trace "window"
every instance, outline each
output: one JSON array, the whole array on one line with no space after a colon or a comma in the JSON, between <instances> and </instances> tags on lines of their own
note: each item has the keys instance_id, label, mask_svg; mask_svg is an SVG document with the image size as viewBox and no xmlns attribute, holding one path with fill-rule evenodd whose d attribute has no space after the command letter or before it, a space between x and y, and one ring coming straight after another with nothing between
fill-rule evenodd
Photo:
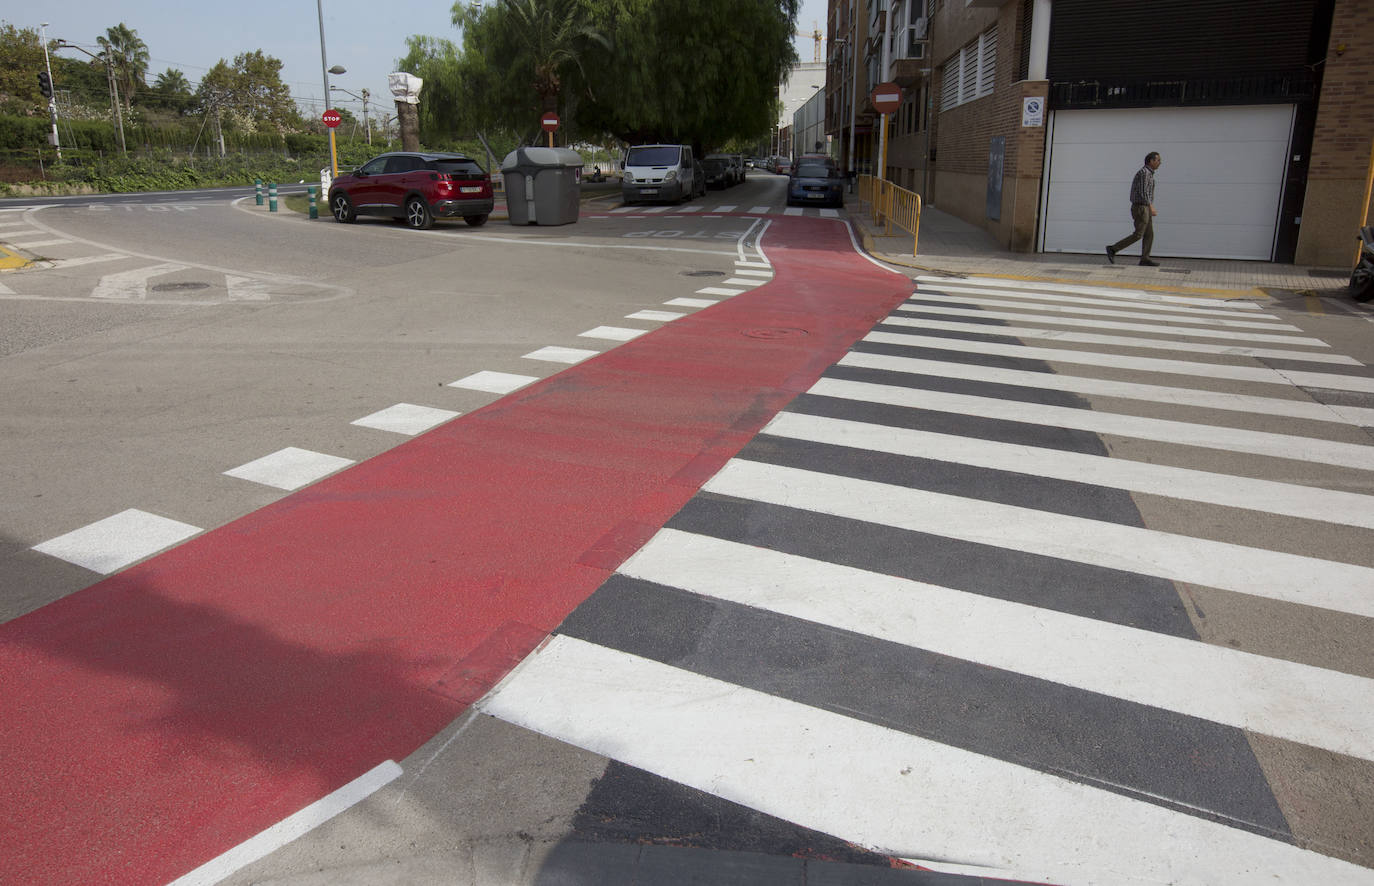
<instances>
[{"instance_id":1,"label":"window","mask_svg":"<svg viewBox=\"0 0 1374 886\"><path fill-rule=\"evenodd\" d=\"M942 87L941 92L941 112L992 93L994 89L995 75L997 30L994 26L964 47L941 66Z\"/></svg>"}]
</instances>

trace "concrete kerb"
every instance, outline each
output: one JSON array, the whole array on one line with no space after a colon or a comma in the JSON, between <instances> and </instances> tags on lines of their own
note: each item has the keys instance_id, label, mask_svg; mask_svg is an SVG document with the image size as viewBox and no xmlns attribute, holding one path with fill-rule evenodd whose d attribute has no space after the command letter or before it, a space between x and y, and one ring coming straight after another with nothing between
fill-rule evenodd
<instances>
[{"instance_id":1,"label":"concrete kerb","mask_svg":"<svg viewBox=\"0 0 1374 886\"><path fill-rule=\"evenodd\" d=\"M1004 249L985 231L929 206L923 211L918 254L912 255L913 236L899 230L890 235L854 202L847 207L865 251L886 264L931 275L956 277L979 276L1030 281L1136 289L1213 298L1267 299L1279 296L1343 299L1347 270L1303 267L1254 261L1163 259L1161 268L1140 268L1134 257L1123 256L1114 264L1108 263L1105 254L1014 253ZM1168 280L1171 275L1188 276L1188 282Z\"/></svg>"}]
</instances>

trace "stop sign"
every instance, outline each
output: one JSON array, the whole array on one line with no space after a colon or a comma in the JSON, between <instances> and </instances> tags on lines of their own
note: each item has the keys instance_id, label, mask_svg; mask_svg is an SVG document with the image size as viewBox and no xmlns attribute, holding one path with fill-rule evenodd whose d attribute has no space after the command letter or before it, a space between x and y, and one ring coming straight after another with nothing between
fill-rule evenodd
<instances>
[{"instance_id":1,"label":"stop sign","mask_svg":"<svg viewBox=\"0 0 1374 886\"><path fill-rule=\"evenodd\" d=\"M870 95L871 102L878 113L889 114L896 112L901 105L902 95L899 87L894 82L884 82L875 87Z\"/></svg>"},{"instance_id":2,"label":"stop sign","mask_svg":"<svg viewBox=\"0 0 1374 886\"><path fill-rule=\"evenodd\" d=\"M325 125L331 129L339 126L342 121L341 115L337 110L329 109L324 112L322 116L322 120Z\"/></svg>"},{"instance_id":3,"label":"stop sign","mask_svg":"<svg viewBox=\"0 0 1374 886\"><path fill-rule=\"evenodd\" d=\"M549 132L553 132L558 129L560 121L559 116L555 113L550 112L542 115L541 120L541 126L544 131Z\"/></svg>"}]
</instances>

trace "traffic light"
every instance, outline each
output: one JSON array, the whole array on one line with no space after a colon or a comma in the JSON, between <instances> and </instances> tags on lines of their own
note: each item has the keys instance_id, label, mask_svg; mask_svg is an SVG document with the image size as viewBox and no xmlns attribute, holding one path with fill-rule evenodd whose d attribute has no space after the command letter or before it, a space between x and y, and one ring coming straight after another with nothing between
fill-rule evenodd
<instances>
[{"instance_id":1,"label":"traffic light","mask_svg":"<svg viewBox=\"0 0 1374 886\"><path fill-rule=\"evenodd\" d=\"M37 73L41 94L46 98L50 98L54 95L50 75L45 71Z\"/></svg>"}]
</instances>

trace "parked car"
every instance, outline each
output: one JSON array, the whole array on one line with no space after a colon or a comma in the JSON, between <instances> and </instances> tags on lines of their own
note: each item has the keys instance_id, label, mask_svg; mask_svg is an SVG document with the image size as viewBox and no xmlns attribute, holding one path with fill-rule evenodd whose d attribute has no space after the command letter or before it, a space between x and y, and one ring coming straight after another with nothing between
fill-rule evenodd
<instances>
[{"instance_id":1,"label":"parked car","mask_svg":"<svg viewBox=\"0 0 1374 886\"><path fill-rule=\"evenodd\" d=\"M790 158L778 156L774 165L774 170L777 174L784 175L790 175L793 165Z\"/></svg>"},{"instance_id":2,"label":"parked car","mask_svg":"<svg viewBox=\"0 0 1374 886\"><path fill-rule=\"evenodd\" d=\"M827 204L838 207L843 205L844 176L830 157L810 158L801 159L789 177L787 196L787 205Z\"/></svg>"},{"instance_id":3,"label":"parked car","mask_svg":"<svg viewBox=\"0 0 1374 886\"><path fill-rule=\"evenodd\" d=\"M670 145L659 144L633 146L626 152L622 182L622 198L626 206L643 200L677 202L705 193L704 171L689 145Z\"/></svg>"},{"instance_id":4,"label":"parked car","mask_svg":"<svg viewBox=\"0 0 1374 886\"><path fill-rule=\"evenodd\" d=\"M486 222L495 204L491 177L477 162L461 154L418 152L391 152L375 157L351 172L341 174L332 182L328 197L330 211L338 222L351 224L360 214L395 218L416 229L429 229L435 220L462 217L469 225L480 226Z\"/></svg>"},{"instance_id":5,"label":"parked car","mask_svg":"<svg viewBox=\"0 0 1374 886\"><path fill-rule=\"evenodd\" d=\"M708 155L702 162L706 187L723 189L733 184L733 175L728 161L723 155Z\"/></svg>"}]
</instances>

